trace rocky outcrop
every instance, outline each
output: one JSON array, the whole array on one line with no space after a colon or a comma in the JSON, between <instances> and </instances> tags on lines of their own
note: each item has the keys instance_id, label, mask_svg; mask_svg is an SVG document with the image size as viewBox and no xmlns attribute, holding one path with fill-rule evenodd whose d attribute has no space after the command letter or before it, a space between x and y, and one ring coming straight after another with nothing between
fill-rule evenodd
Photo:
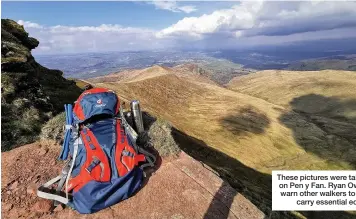
<instances>
[{"instance_id":1,"label":"rocky outcrop","mask_svg":"<svg viewBox=\"0 0 356 219\"><path fill-rule=\"evenodd\" d=\"M62 76L63 72L56 70L51 70L44 67L37 63L31 54L31 50L37 47L40 43L36 39L29 37L23 26L19 25L15 21L7 19L1 19L1 67L2 71L1 76L1 102L2 112L1 116L2 124L1 142L2 146L1 151L9 150L14 147L35 141L40 133L42 125L49 119L63 110L63 104L72 102L79 96L81 89L76 86L75 82L66 79Z\"/></svg>"}]
</instances>

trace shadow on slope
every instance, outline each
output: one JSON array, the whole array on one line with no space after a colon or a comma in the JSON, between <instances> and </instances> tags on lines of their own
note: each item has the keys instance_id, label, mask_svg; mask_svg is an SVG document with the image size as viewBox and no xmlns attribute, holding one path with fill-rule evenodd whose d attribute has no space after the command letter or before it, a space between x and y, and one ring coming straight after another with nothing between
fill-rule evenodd
<instances>
[{"instance_id":1,"label":"shadow on slope","mask_svg":"<svg viewBox=\"0 0 356 219\"><path fill-rule=\"evenodd\" d=\"M271 207L272 205L272 179L271 175L259 172L243 164L237 160L225 154L210 147L203 141L188 135L176 129L172 129L172 134L175 140L181 149L195 159L200 161L209 166L220 175L221 178L225 180L238 192L248 199L262 211L264 212L267 218L300 218L290 212L276 211L272 211ZM322 212L300 212L305 216L312 219L330 218L331 219L354 218L354 215L352 215L347 212L324 211ZM233 200L230 196L226 197L219 196L219 193L224 190L225 183L222 185L211 203L209 208L206 213L204 218L207 219L222 206L216 199L222 200L225 205L231 205ZM224 208L220 213L225 216L222 218L227 218L229 211ZM225 206L229 208L231 206Z\"/></svg>"},{"instance_id":2,"label":"shadow on slope","mask_svg":"<svg viewBox=\"0 0 356 219\"><path fill-rule=\"evenodd\" d=\"M194 158L213 168L223 179L228 181L231 186L248 199L267 215L269 215L273 218L293 218L293 216L287 212L272 212L271 209L272 204L271 199L271 175L261 173L253 169L246 166L237 160L231 157L208 146L205 142L191 136L189 136L182 132L176 129L172 129L172 134L176 142L182 150ZM217 208L214 203L219 203L213 201L206 213L205 218L209 218ZM229 200L225 200L225 203L229 203L231 206L232 200L231 197ZM226 212L222 212L227 218L228 214L228 211Z\"/></svg>"},{"instance_id":3,"label":"shadow on slope","mask_svg":"<svg viewBox=\"0 0 356 219\"><path fill-rule=\"evenodd\" d=\"M229 209L233 201L233 197L239 193L248 199L262 211L265 213L267 218L298 218L295 214L288 212L272 211L272 193L271 189L272 185L272 179L271 175L259 172L247 166L230 156L208 146L204 141L188 135L173 127L172 134L174 140L183 151L195 159L211 167L221 178L225 180L235 189L237 193L225 197L220 194L224 194L226 183L222 184L220 189L214 196L214 198L204 216L205 219L212 218L218 210L223 217L227 218L229 214ZM225 120L227 126L229 122L233 125L237 124L234 128L237 134L248 132L259 134L263 133L270 123L266 116L253 110L250 106L241 110L235 115ZM354 216L344 212L300 212L308 218L351 218ZM146 112L143 112L144 123L145 129L149 129L156 120L154 117ZM237 132L238 126L245 130L241 132ZM243 127L242 125L254 127L250 128ZM257 118L251 121L250 117ZM223 208L221 202L225 205Z\"/></svg>"},{"instance_id":4,"label":"shadow on slope","mask_svg":"<svg viewBox=\"0 0 356 219\"><path fill-rule=\"evenodd\" d=\"M229 182L234 189L241 193L265 213L271 214L271 193L269 190L271 187L271 176L266 174L260 173L252 169L245 166L238 161L208 146L202 141L186 134L173 127L171 129L171 134L175 142L179 147L183 151L195 159L213 168L221 177ZM228 183L224 182L223 183L214 197L204 217L206 219L216 217L216 215L224 216L222 218L227 218L229 213L229 209L236 194L229 194L228 198L223 195ZM150 130L151 128L158 119L146 112L142 112L145 130Z\"/></svg>"},{"instance_id":5,"label":"shadow on slope","mask_svg":"<svg viewBox=\"0 0 356 219\"><path fill-rule=\"evenodd\" d=\"M356 100L343 101L336 98L323 96L314 94L310 94L293 99L290 103L292 110L284 114L279 118L282 123L293 131L294 138L298 144L304 148L307 152L311 152L324 159L329 163L331 167L341 162L345 162L350 165L355 169L356 167L356 116ZM347 117L343 115L352 115Z\"/></svg>"},{"instance_id":6,"label":"shadow on slope","mask_svg":"<svg viewBox=\"0 0 356 219\"><path fill-rule=\"evenodd\" d=\"M221 124L223 128L228 130L234 134L237 135L241 135L248 132L256 134L260 134L264 133L265 129L270 125L270 121L267 116L260 112L256 109L251 106L241 108L237 109L237 113L230 115L226 117L221 120Z\"/></svg>"},{"instance_id":7,"label":"shadow on slope","mask_svg":"<svg viewBox=\"0 0 356 219\"><path fill-rule=\"evenodd\" d=\"M356 169L356 118L351 116L347 118L342 114L356 115L356 100L343 101L333 97L326 97L321 95L309 94L293 99L290 103L292 110L284 114L279 118L282 123L292 130L296 142L308 152L312 153L327 161L330 169L340 169L340 163L344 162L350 165L344 167ZM326 211L322 212L300 212L308 218L355 218L356 216L352 215L347 212L331 212Z\"/></svg>"},{"instance_id":8,"label":"shadow on slope","mask_svg":"<svg viewBox=\"0 0 356 219\"><path fill-rule=\"evenodd\" d=\"M309 94L307 95L301 96L293 99L290 103L294 111L298 112L302 112L319 115L330 118L330 119L334 119L351 123L356 124L356 114L352 117L347 118L341 114L345 113L356 112L356 99L344 101L338 98L334 97L328 97L316 94ZM355 94L356 96L356 91Z\"/></svg>"}]
</instances>

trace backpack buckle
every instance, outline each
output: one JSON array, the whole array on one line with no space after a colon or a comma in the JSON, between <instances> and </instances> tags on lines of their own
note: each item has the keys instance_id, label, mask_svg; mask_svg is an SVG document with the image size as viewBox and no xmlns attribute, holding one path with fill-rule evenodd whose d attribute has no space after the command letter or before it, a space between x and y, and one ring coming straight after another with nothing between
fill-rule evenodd
<instances>
[{"instance_id":1,"label":"backpack buckle","mask_svg":"<svg viewBox=\"0 0 356 219\"><path fill-rule=\"evenodd\" d=\"M84 169L89 173L91 173L92 169L97 166L100 162L100 160L98 158L94 157L93 156L93 160L87 168Z\"/></svg>"}]
</instances>

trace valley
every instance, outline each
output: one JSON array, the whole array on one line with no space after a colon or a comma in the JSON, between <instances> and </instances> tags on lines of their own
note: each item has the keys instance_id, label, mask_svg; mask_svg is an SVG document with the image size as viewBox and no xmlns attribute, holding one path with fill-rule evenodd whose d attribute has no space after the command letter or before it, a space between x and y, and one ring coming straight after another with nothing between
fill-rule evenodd
<instances>
[{"instance_id":1,"label":"valley","mask_svg":"<svg viewBox=\"0 0 356 219\"><path fill-rule=\"evenodd\" d=\"M355 71L356 61L354 42L343 42L347 45L347 49L342 49L335 51L328 51L325 44L321 46L322 50L318 49L313 49L313 45L308 45L308 49L295 45L286 45L281 47L265 48L257 48L253 50L204 50L182 51L178 50L168 51L143 51L109 52L84 53L70 54L36 55L36 59L47 68L61 69L64 73L65 77L85 79L106 75L115 72L147 68L153 65L157 65L169 67L173 67L181 65L195 65L202 73L204 72L213 80L221 84L226 84L234 77L253 73L257 71L274 69L279 70L287 70L302 71L313 70L313 71L330 69L335 70L346 70Z\"/></svg>"}]
</instances>

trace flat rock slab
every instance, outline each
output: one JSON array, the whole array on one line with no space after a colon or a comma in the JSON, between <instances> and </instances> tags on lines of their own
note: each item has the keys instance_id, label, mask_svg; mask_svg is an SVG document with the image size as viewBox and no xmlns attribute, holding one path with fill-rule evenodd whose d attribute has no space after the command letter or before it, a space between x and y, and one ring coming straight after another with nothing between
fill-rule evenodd
<instances>
[{"instance_id":1,"label":"flat rock slab","mask_svg":"<svg viewBox=\"0 0 356 219\"><path fill-rule=\"evenodd\" d=\"M223 219L231 218L248 219L255 219L264 218L264 214L248 200L240 194L235 191L231 186L205 167L199 162L182 152L177 159L164 159L158 170L150 176L142 189L134 196L122 202L111 207L91 215L81 215L75 211L68 208L60 211L48 212L33 212L33 204L42 199L26 193L26 189L21 188L27 186L20 182L18 186L21 192L5 194L6 198L2 203L2 218L94 218L103 219L118 218L165 218L169 219L202 218L208 219L212 218ZM23 146L21 150L13 150L2 154L2 158L3 171L7 172L1 182L9 184L14 179L21 179L29 176L22 176L22 174L32 172L35 179L36 173L52 173L53 176L46 176L41 178L40 184L43 178L54 177L53 172L47 171L49 164L38 165L32 170L14 172L9 169L13 166L7 157L14 157L14 153L26 154L26 160L30 159L40 159L35 153L26 153L26 146L30 152L34 145ZM58 150L50 150L43 156L50 156ZM17 167L21 162L21 158L12 160ZM2 188L2 194L8 190L3 187ZM11 171L11 177L5 177L10 175L7 171ZM11 206L11 208L3 208L7 206Z\"/></svg>"}]
</instances>

